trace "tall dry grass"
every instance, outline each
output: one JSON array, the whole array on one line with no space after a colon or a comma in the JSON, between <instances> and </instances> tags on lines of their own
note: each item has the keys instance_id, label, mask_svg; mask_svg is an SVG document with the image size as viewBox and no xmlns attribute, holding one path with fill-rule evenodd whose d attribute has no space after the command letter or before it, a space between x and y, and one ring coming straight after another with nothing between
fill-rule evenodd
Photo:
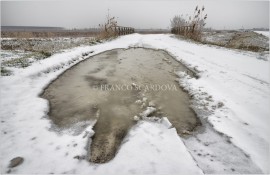
<instances>
[{"instance_id":1,"label":"tall dry grass","mask_svg":"<svg viewBox=\"0 0 270 175\"><path fill-rule=\"evenodd\" d=\"M109 9L108 11L108 15L107 13L106 19L104 24L99 24L100 29L100 33L98 37L100 39L106 39L118 36L117 31L115 30L117 26L118 22L117 23L117 18L115 17L111 17L110 12L109 14Z\"/></svg>"},{"instance_id":2,"label":"tall dry grass","mask_svg":"<svg viewBox=\"0 0 270 175\"><path fill-rule=\"evenodd\" d=\"M203 28L206 24L205 22L207 18L207 14L205 12L205 8L203 5L200 9L197 5L192 16L187 14L187 15L184 16L183 14L174 16L171 22L172 31L177 34L181 34L188 38L198 41L201 41ZM186 32L182 32L183 30L175 30L178 28L182 29L185 27L188 28L187 32L185 29L184 31ZM188 19L185 18L188 17ZM177 32L180 31L182 31L181 32Z\"/></svg>"}]
</instances>

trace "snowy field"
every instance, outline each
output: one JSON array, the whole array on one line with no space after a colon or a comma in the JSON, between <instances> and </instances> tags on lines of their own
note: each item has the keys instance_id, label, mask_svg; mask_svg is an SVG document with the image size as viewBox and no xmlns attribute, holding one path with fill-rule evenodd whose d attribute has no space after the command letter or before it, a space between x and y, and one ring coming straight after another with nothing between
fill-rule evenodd
<instances>
[{"instance_id":1,"label":"snowy field","mask_svg":"<svg viewBox=\"0 0 270 175\"><path fill-rule=\"evenodd\" d=\"M204 32L202 39L203 43L205 43L224 47L228 48L239 49L249 51L261 52L264 51L269 51L269 32L267 31L254 31L256 32L250 31L233 31L219 30L221 31L216 31Z\"/></svg>"},{"instance_id":2,"label":"snowy field","mask_svg":"<svg viewBox=\"0 0 270 175\"><path fill-rule=\"evenodd\" d=\"M85 174L171 174L238 173L269 173L269 139L270 93L269 54L267 59L260 59L260 53L227 49L219 47L199 44L177 39L172 35L159 34L155 35L145 35L134 34L120 37L112 41L94 45L77 47L53 55L48 58L36 61L26 68L9 67L12 76L1 76L1 110L0 161L1 173L46 174L52 173ZM90 56L115 48L129 48L132 47L142 47L164 50L191 69L197 72L199 79L192 78L183 72L179 72L179 83L192 97L192 106L205 125L205 129L195 135L188 138L182 138L178 136L175 129L170 126L170 122L164 118L156 122L145 120L139 121L129 132L115 158L108 163L99 165L91 163L81 159L87 152L88 137L93 136L93 123L89 123L87 128L82 134L76 135L72 129L56 132L47 116L49 109L48 102L38 96L47 85L68 68ZM17 156L24 157L24 162L16 168L9 168L9 161ZM237 161L236 167L231 167L232 161ZM228 150L231 146L236 147L232 151ZM193 153L200 151L209 151L205 153ZM228 139L226 143L222 141L224 137ZM249 169L236 169L245 166ZM215 154L216 160L210 157ZM11 59L9 54L6 59ZM242 154L246 157L237 156Z\"/></svg>"},{"instance_id":3,"label":"snowy field","mask_svg":"<svg viewBox=\"0 0 270 175\"><path fill-rule=\"evenodd\" d=\"M269 37L269 31L255 31L255 32L263 35L267 37Z\"/></svg>"}]
</instances>

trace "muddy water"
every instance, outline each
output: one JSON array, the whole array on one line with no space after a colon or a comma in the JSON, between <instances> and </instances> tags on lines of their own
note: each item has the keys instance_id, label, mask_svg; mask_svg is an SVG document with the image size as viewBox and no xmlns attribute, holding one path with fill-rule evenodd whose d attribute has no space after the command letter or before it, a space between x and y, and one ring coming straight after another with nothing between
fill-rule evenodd
<instances>
[{"instance_id":1,"label":"muddy water","mask_svg":"<svg viewBox=\"0 0 270 175\"><path fill-rule=\"evenodd\" d=\"M49 85L42 95L42 97L48 99L50 104L50 110L49 115L51 119L57 126L65 128L71 127L78 122L92 120L98 120L94 127L95 134L92 140L89 160L98 163L103 163L111 160L114 156L129 128L136 123L133 116L142 116L142 112L151 106L157 110L148 117L154 116L158 117L167 116L179 134L188 131L192 131L200 122L196 117L194 113L189 106L189 98L187 94L180 89L178 84L175 80L177 79L175 72L180 71L185 71L189 72L183 65L176 61L164 51L157 51L146 49L138 48L125 50L121 49L108 51L95 56L80 63L65 72L57 79Z\"/></svg>"}]
</instances>

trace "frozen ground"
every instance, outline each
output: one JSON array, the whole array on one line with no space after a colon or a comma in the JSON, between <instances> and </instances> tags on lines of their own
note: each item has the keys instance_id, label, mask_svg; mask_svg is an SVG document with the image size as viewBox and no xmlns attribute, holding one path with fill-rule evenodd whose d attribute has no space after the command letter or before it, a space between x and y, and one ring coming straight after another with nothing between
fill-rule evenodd
<instances>
[{"instance_id":1,"label":"frozen ground","mask_svg":"<svg viewBox=\"0 0 270 175\"><path fill-rule=\"evenodd\" d=\"M223 30L219 31L204 32L203 37L202 36L203 43L211 44L225 47L244 50L260 52L265 51L269 51L269 32L265 31L264 32L242 31L221 31Z\"/></svg>"},{"instance_id":2,"label":"frozen ground","mask_svg":"<svg viewBox=\"0 0 270 175\"><path fill-rule=\"evenodd\" d=\"M94 37L84 37L70 38L57 37L53 38L1 38L1 75L9 75L13 72L8 71L8 67L28 67L34 62L44 59L56 53L58 53L65 49L73 48L79 46L92 45L98 43Z\"/></svg>"},{"instance_id":3,"label":"frozen ground","mask_svg":"<svg viewBox=\"0 0 270 175\"><path fill-rule=\"evenodd\" d=\"M10 49L14 50L18 50L39 51L48 51L54 53L60 50L74 47L84 45L90 45L96 43L95 38L93 37L78 37L72 38L56 37L54 38L1 38L1 49L6 50Z\"/></svg>"},{"instance_id":4,"label":"frozen ground","mask_svg":"<svg viewBox=\"0 0 270 175\"><path fill-rule=\"evenodd\" d=\"M171 35L134 35L123 36L115 40L101 44L70 49L45 59L34 62L26 68L9 67L14 75L1 77L1 115L0 158L1 173L38 173L42 174L55 173L138 174L189 174L214 173L269 173L269 139L268 141L270 111L269 106L269 57L267 52L267 59L260 59L260 53L231 50L222 48L192 43L176 39ZM94 123L81 123L77 125L88 125L87 129L79 135L72 129L56 132L46 115L49 109L47 101L38 96L48 84L65 70L78 62L98 53L115 48L127 48L129 47L143 47L165 50L184 64L198 73L199 79L191 78L183 72L178 74L181 78L178 83L193 97L193 106L198 115L205 123L205 129L188 138L180 138L165 117L157 123L145 120L139 121L130 131L116 157L110 163L99 165L89 163L82 158L86 155L87 138L93 135L92 127ZM16 156L24 157L24 162L16 168L8 168L9 161ZM234 168L231 162L237 162L237 166L242 168Z\"/></svg>"},{"instance_id":5,"label":"frozen ground","mask_svg":"<svg viewBox=\"0 0 270 175\"><path fill-rule=\"evenodd\" d=\"M263 35L269 38L269 31L255 31L255 32Z\"/></svg>"}]
</instances>

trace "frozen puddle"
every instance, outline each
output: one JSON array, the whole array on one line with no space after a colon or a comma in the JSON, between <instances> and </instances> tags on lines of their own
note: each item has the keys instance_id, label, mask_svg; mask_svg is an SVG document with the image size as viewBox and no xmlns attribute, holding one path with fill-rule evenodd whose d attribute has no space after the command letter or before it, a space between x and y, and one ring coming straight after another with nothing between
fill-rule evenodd
<instances>
[{"instance_id":1,"label":"frozen puddle","mask_svg":"<svg viewBox=\"0 0 270 175\"><path fill-rule=\"evenodd\" d=\"M135 124L138 119L155 116L156 117L166 116L177 130L178 134L182 134L193 131L196 126L200 125L200 122L193 111L189 106L189 98L187 94L180 89L178 84L175 80L178 78L175 73L179 71L185 71L191 74L191 72L181 64L173 59L170 55L163 51L156 51L148 49L137 48L125 50L121 49L108 51L92 57L76 65L64 73L49 85L42 95L42 97L48 99L50 106L49 116L55 125L61 128L67 128L74 127L77 123L87 121L97 121L94 127L95 135L93 136L88 157L91 162L102 163L109 161L114 157L123 139L126 135L129 129ZM78 131L82 130L83 126L79 126Z\"/></svg>"}]
</instances>

